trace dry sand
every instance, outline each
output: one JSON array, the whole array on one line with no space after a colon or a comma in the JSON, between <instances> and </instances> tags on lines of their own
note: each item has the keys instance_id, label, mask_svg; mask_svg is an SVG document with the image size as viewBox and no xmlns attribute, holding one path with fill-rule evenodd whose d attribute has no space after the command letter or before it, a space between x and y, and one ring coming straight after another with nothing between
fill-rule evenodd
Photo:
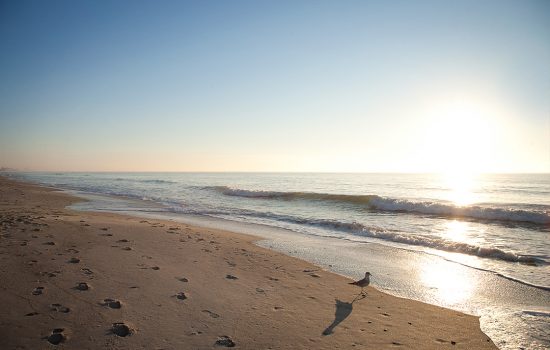
<instances>
[{"instance_id":1,"label":"dry sand","mask_svg":"<svg viewBox=\"0 0 550 350\"><path fill-rule=\"evenodd\" d=\"M149 220L112 214L70 211L64 207L78 200L61 192L0 178L0 349L204 349L231 346L242 349L386 349L496 349L495 344L480 330L478 318L458 312L388 295L368 286L366 298L358 296L360 289L349 284L349 279L320 269L306 262L255 246L254 237L158 220Z\"/></svg>"}]
</instances>

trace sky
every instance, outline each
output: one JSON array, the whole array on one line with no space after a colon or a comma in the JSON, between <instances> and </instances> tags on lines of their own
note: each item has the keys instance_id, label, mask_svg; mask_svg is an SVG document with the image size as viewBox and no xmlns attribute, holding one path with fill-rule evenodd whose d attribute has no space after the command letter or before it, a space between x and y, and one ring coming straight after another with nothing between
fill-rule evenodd
<instances>
[{"instance_id":1,"label":"sky","mask_svg":"<svg viewBox=\"0 0 550 350\"><path fill-rule=\"evenodd\" d=\"M0 0L0 166L37 171L284 171L365 172L550 172L550 1L523 0L345 1L86 1L56 1Z\"/></svg>"}]
</instances>

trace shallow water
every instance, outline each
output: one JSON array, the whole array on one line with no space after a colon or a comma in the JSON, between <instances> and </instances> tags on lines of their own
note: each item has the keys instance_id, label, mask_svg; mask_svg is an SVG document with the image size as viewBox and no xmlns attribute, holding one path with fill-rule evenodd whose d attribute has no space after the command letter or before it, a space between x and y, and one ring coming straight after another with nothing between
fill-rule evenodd
<instances>
[{"instance_id":1,"label":"shallow water","mask_svg":"<svg viewBox=\"0 0 550 350\"><path fill-rule=\"evenodd\" d=\"M61 188L75 190L93 200L75 206L82 210L105 210L149 217L158 217L215 226L240 232L256 234L266 239L261 245L308 260L333 271L354 278L362 276L367 268L373 275L373 284L378 288L397 295L463 311L481 316L481 328L503 349L541 349L550 347L550 241L550 175L487 175L479 178L447 179L434 175L372 174L157 174L95 173L89 174L17 173L17 177Z\"/></svg>"}]
</instances>

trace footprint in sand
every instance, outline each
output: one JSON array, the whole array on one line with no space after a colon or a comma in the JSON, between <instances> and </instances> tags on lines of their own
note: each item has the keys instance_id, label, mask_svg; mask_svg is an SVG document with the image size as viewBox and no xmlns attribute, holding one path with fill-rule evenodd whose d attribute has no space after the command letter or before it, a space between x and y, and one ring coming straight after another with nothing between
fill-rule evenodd
<instances>
[{"instance_id":1,"label":"footprint in sand","mask_svg":"<svg viewBox=\"0 0 550 350\"><path fill-rule=\"evenodd\" d=\"M130 241L127 239L121 239L116 241L118 242L116 243L127 243Z\"/></svg>"},{"instance_id":2,"label":"footprint in sand","mask_svg":"<svg viewBox=\"0 0 550 350\"><path fill-rule=\"evenodd\" d=\"M235 280L236 280L239 278L235 276L230 274L227 274L226 277L226 279Z\"/></svg>"},{"instance_id":3,"label":"footprint in sand","mask_svg":"<svg viewBox=\"0 0 550 350\"><path fill-rule=\"evenodd\" d=\"M76 289L81 291L85 291L90 289L90 286L85 282L82 282L78 283L76 287L73 287Z\"/></svg>"},{"instance_id":4,"label":"footprint in sand","mask_svg":"<svg viewBox=\"0 0 550 350\"><path fill-rule=\"evenodd\" d=\"M215 318L219 318L220 316L220 315L209 310L202 310L203 313L207 313L210 317Z\"/></svg>"},{"instance_id":5,"label":"footprint in sand","mask_svg":"<svg viewBox=\"0 0 550 350\"><path fill-rule=\"evenodd\" d=\"M49 241L42 244L47 245L53 245L51 246L55 245L55 242L51 241Z\"/></svg>"},{"instance_id":6,"label":"footprint in sand","mask_svg":"<svg viewBox=\"0 0 550 350\"><path fill-rule=\"evenodd\" d=\"M66 336L63 334L64 330L63 328L57 328L51 331L53 332L46 338L48 342L54 345L57 345L66 340Z\"/></svg>"},{"instance_id":7,"label":"footprint in sand","mask_svg":"<svg viewBox=\"0 0 550 350\"><path fill-rule=\"evenodd\" d=\"M93 273L93 271L88 268L82 268L81 271L86 275L92 275Z\"/></svg>"},{"instance_id":8,"label":"footprint in sand","mask_svg":"<svg viewBox=\"0 0 550 350\"><path fill-rule=\"evenodd\" d=\"M105 228L100 228L100 230L106 231L110 229L107 227L103 227Z\"/></svg>"},{"instance_id":9,"label":"footprint in sand","mask_svg":"<svg viewBox=\"0 0 550 350\"><path fill-rule=\"evenodd\" d=\"M160 267L156 266L151 267L152 270L160 270Z\"/></svg>"},{"instance_id":10,"label":"footprint in sand","mask_svg":"<svg viewBox=\"0 0 550 350\"><path fill-rule=\"evenodd\" d=\"M129 247L123 247L122 250L129 251L133 250L133 248Z\"/></svg>"},{"instance_id":11,"label":"footprint in sand","mask_svg":"<svg viewBox=\"0 0 550 350\"><path fill-rule=\"evenodd\" d=\"M43 276L46 276L52 278L58 276L56 275L61 273L61 271L53 271L51 272L41 272L42 277Z\"/></svg>"},{"instance_id":12,"label":"footprint in sand","mask_svg":"<svg viewBox=\"0 0 550 350\"><path fill-rule=\"evenodd\" d=\"M55 311L63 313L68 313L70 312L70 308L64 306L58 303L55 303L50 305L50 309L51 311Z\"/></svg>"},{"instance_id":13,"label":"footprint in sand","mask_svg":"<svg viewBox=\"0 0 550 350\"><path fill-rule=\"evenodd\" d=\"M28 317L29 316L34 316L40 314L37 312L30 312L32 313L28 313L24 315Z\"/></svg>"},{"instance_id":14,"label":"footprint in sand","mask_svg":"<svg viewBox=\"0 0 550 350\"><path fill-rule=\"evenodd\" d=\"M188 298L186 294L184 292L180 292L173 296L180 300L184 300Z\"/></svg>"},{"instance_id":15,"label":"footprint in sand","mask_svg":"<svg viewBox=\"0 0 550 350\"><path fill-rule=\"evenodd\" d=\"M108 307L112 309L120 309L122 305L120 301L114 299L108 298L103 300L105 301L100 305Z\"/></svg>"},{"instance_id":16,"label":"footprint in sand","mask_svg":"<svg viewBox=\"0 0 550 350\"><path fill-rule=\"evenodd\" d=\"M216 342L215 343L216 346L231 347L235 347L236 344L235 343L230 337L226 336L220 336Z\"/></svg>"},{"instance_id":17,"label":"footprint in sand","mask_svg":"<svg viewBox=\"0 0 550 350\"><path fill-rule=\"evenodd\" d=\"M71 263L75 264L80 262L80 259L75 257L73 257L69 259L68 262Z\"/></svg>"},{"instance_id":18,"label":"footprint in sand","mask_svg":"<svg viewBox=\"0 0 550 350\"><path fill-rule=\"evenodd\" d=\"M188 282L188 279L184 277L180 277L182 278L178 278L179 281L184 282Z\"/></svg>"},{"instance_id":19,"label":"footprint in sand","mask_svg":"<svg viewBox=\"0 0 550 350\"><path fill-rule=\"evenodd\" d=\"M131 335L133 332L133 330L123 322L116 322L118 323L113 323L110 332L120 337L125 337Z\"/></svg>"},{"instance_id":20,"label":"footprint in sand","mask_svg":"<svg viewBox=\"0 0 550 350\"><path fill-rule=\"evenodd\" d=\"M41 295L43 293L44 287L39 286L39 287L34 288L32 292L32 295Z\"/></svg>"}]
</instances>

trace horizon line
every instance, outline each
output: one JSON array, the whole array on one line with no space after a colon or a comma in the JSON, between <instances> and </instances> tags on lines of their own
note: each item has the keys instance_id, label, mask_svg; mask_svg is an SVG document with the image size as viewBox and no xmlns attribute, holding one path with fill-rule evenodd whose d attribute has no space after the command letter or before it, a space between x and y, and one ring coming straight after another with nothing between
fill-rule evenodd
<instances>
[{"instance_id":1,"label":"horizon line","mask_svg":"<svg viewBox=\"0 0 550 350\"><path fill-rule=\"evenodd\" d=\"M275 171L249 171L245 170L241 171L203 171L199 170L195 171L187 171L171 170L167 171L161 170L157 171L147 170L142 171L138 170L131 170L127 171L121 170L95 170L91 171L87 170L28 170L9 169L5 170L0 170L0 174L5 173L89 173L187 173L191 174L210 173L228 173L243 174L247 173L252 174L305 174L404 174L433 175L448 174L453 172L431 171ZM488 175L507 174L526 175L535 174L539 175L546 174L550 174L550 172L542 171L529 171L525 172L517 171L505 171L501 172L476 172L471 175Z\"/></svg>"}]
</instances>

